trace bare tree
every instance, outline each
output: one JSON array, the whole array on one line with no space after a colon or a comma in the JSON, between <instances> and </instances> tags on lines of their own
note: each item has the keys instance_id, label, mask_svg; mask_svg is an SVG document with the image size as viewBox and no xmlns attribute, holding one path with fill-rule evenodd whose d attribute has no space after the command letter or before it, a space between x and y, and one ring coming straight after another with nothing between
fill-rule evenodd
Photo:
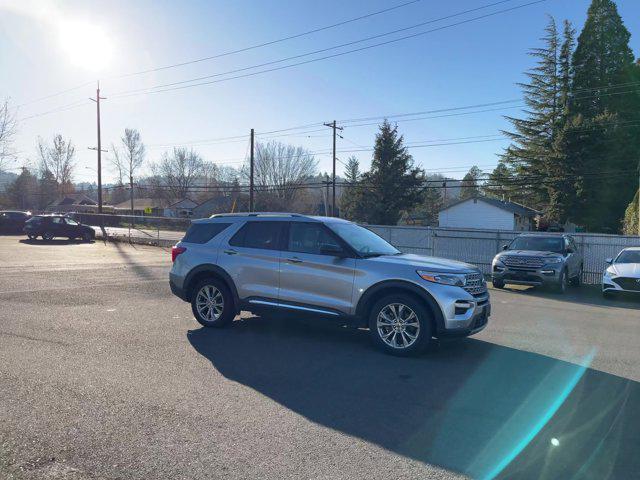
<instances>
[{"instance_id":1,"label":"bare tree","mask_svg":"<svg viewBox=\"0 0 640 480\"><path fill-rule=\"evenodd\" d=\"M316 174L317 162L313 156L304 148L273 141L265 144L259 142L256 146L256 153L254 167L254 182L256 189L258 204L262 209L270 209L279 210L286 209L290 210L295 208L295 204L301 194L301 190L307 181Z\"/></svg>"},{"instance_id":2,"label":"bare tree","mask_svg":"<svg viewBox=\"0 0 640 480\"><path fill-rule=\"evenodd\" d=\"M123 185L126 182L132 183L132 179L143 166L146 152L144 144L142 143L141 136L138 130L126 128L119 146L112 144L112 156L110 160L118 175L119 184Z\"/></svg>"},{"instance_id":3,"label":"bare tree","mask_svg":"<svg viewBox=\"0 0 640 480\"><path fill-rule=\"evenodd\" d=\"M58 134L53 139L53 145L49 146L41 137L38 137L37 151L39 158L39 168L41 177L44 178L49 173L55 181L58 187L59 192L67 191L72 188L72 179L75 166L74 158L75 152L75 147L71 141L65 141L62 135Z\"/></svg>"},{"instance_id":4,"label":"bare tree","mask_svg":"<svg viewBox=\"0 0 640 480\"><path fill-rule=\"evenodd\" d=\"M8 100L5 100L4 103L0 104L0 172L4 169L8 160L14 157L15 153L13 149L13 138L16 132L17 126L17 122L14 114L10 109Z\"/></svg>"},{"instance_id":5,"label":"bare tree","mask_svg":"<svg viewBox=\"0 0 640 480\"><path fill-rule=\"evenodd\" d=\"M177 199L184 198L197 183L198 179L202 178L205 170L205 165L200 155L193 150L188 150L185 148L174 148L170 155L166 151L160 162L152 166L153 177L158 184L156 188L160 187L167 190L166 198Z\"/></svg>"},{"instance_id":6,"label":"bare tree","mask_svg":"<svg viewBox=\"0 0 640 480\"><path fill-rule=\"evenodd\" d=\"M120 187L124 184L124 180L129 182L129 190L131 215L134 215L134 177L144 164L145 152L145 147L141 140L141 136L138 130L134 129L126 128L124 135L121 139L120 146L112 145L112 156L110 159L118 174L119 182Z\"/></svg>"}]
</instances>

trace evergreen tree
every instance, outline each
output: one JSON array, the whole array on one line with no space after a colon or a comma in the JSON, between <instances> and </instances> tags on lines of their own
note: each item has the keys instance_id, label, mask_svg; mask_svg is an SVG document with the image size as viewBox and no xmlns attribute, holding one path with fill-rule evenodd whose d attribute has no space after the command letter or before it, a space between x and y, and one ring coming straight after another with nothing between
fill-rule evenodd
<instances>
[{"instance_id":1,"label":"evergreen tree","mask_svg":"<svg viewBox=\"0 0 640 480\"><path fill-rule=\"evenodd\" d=\"M360 212L357 211L357 206L363 203L357 199L362 195L361 189L358 183L361 175L359 166L359 162L356 157L352 156L347 161L344 171L345 179L345 183L340 200L340 204L341 216L350 220L358 220Z\"/></svg>"},{"instance_id":2,"label":"evergreen tree","mask_svg":"<svg viewBox=\"0 0 640 480\"><path fill-rule=\"evenodd\" d=\"M640 140L637 129L632 126L640 120L640 92L628 83L638 79L637 66L628 44L630 35L618 13L615 3L610 0L593 0L589 9L586 23L579 37L573 59L573 93L570 104L570 113L576 118L572 121L582 129L573 136L580 136L580 142L572 142L566 154L573 164L576 175L575 189L577 193L577 221L591 230L618 231L625 209L636 191L636 177L632 172L636 169Z\"/></svg>"},{"instance_id":3,"label":"evergreen tree","mask_svg":"<svg viewBox=\"0 0 640 480\"><path fill-rule=\"evenodd\" d=\"M27 167L23 167L22 171L12 184L8 185L6 191L6 197L9 204L10 205L21 210L32 210L38 208L38 182L37 177L30 172Z\"/></svg>"},{"instance_id":4,"label":"evergreen tree","mask_svg":"<svg viewBox=\"0 0 640 480\"><path fill-rule=\"evenodd\" d=\"M398 133L397 126L393 126L385 119L376 137L373 156L370 171L365 173L361 176L362 195L356 200L356 210L362 213L362 218L366 223L375 224L396 225L403 211L410 211L420 202L423 191L424 175L422 171L414 166L412 157L408 152L404 144L403 136Z\"/></svg>"},{"instance_id":5,"label":"evergreen tree","mask_svg":"<svg viewBox=\"0 0 640 480\"><path fill-rule=\"evenodd\" d=\"M487 185L482 187L483 193L488 196L493 198L517 201L522 201L517 184L517 181L512 171L502 160L489 175L487 181Z\"/></svg>"},{"instance_id":6,"label":"evergreen tree","mask_svg":"<svg viewBox=\"0 0 640 480\"><path fill-rule=\"evenodd\" d=\"M553 157L554 142L566 116L566 103L569 96L568 90L570 66L568 60L572 45L572 30L569 24L565 23L565 39L561 41L557 26L553 17L549 17L549 22L545 29L546 35L541 39L544 46L530 50L530 55L537 60L537 65L526 73L529 82L519 84L523 91L525 104L527 105L526 118L507 117L513 126L514 132L503 132L513 141L503 154L503 161L512 168L515 175L523 179L532 178L545 178L549 169L549 163ZM526 203L536 207L547 206L549 198L546 183L537 181L521 182L520 191Z\"/></svg>"},{"instance_id":7,"label":"evergreen tree","mask_svg":"<svg viewBox=\"0 0 640 480\"><path fill-rule=\"evenodd\" d=\"M477 166L473 166L465 175L462 180L460 187L460 200L476 197L480 195L480 188L479 183L482 172Z\"/></svg>"},{"instance_id":8,"label":"evergreen tree","mask_svg":"<svg viewBox=\"0 0 640 480\"><path fill-rule=\"evenodd\" d=\"M44 209L58 197L58 189L59 187L54 174L50 170L46 170L41 173L39 180L39 209Z\"/></svg>"}]
</instances>

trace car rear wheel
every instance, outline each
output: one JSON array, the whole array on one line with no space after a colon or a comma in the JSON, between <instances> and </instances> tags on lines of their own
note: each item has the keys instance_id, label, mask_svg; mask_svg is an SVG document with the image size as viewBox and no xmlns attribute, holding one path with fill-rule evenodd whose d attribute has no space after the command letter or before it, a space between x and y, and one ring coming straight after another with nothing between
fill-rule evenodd
<instances>
[{"instance_id":1,"label":"car rear wheel","mask_svg":"<svg viewBox=\"0 0 640 480\"><path fill-rule=\"evenodd\" d=\"M27 236L29 240L33 240L37 239L37 235L32 234L28 234Z\"/></svg>"},{"instance_id":2,"label":"car rear wheel","mask_svg":"<svg viewBox=\"0 0 640 480\"><path fill-rule=\"evenodd\" d=\"M398 356L408 356L415 355L425 350L431 341L432 333L431 318L424 306L409 295L398 294L385 297L376 302L372 308L369 319L369 326L372 338L377 347L390 354Z\"/></svg>"},{"instance_id":3,"label":"car rear wheel","mask_svg":"<svg viewBox=\"0 0 640 480\"><path fill-rule=\"evenodd\" d=\"M44 241L49 241L53 240L54 236L54 235L52 232L48 231L44 233L43 233L42 237Z\"/></svg>"},{"instance_id":4,"label":"car rear wheel","mask_svg":"<svg viewBox=\"0 0 640 480\"><path fill-rule=\"evenodd\" d=\"M219 280L214 278L209 278L201 281L194 287L191 303L194 316L199 323L204 326L218 328L226 326L231 323L235 315L234 312L233 300L229 291L225 284Z\"/></svg>"}]
</instances>

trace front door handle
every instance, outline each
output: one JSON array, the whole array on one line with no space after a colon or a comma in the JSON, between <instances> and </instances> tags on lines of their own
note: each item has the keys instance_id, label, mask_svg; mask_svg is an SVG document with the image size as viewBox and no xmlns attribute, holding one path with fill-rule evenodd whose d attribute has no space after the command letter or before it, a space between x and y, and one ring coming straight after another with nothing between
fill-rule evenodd
<instances>
[{"instance_id":1,"label":"front door handle","mask_svg":"<svg viewBox=\"0 0 640 480\"><path fill-rule=\"evenodd\" d=\"M291 257L293 258L287 258L286 261L292 263L301 263L304 261L296 257Z\"/></svg>"},{"instance_id":2,"label":"front door handle","mask_svg":"<svg viewBox=\"0 0 640 480\"><path fill-rule=\"evenodd\" d=\"M228 255L235 255L239 253L237 251L232 249L227 249L229 250L225 250L222 252Z\"/></svg>"}]
</instances>

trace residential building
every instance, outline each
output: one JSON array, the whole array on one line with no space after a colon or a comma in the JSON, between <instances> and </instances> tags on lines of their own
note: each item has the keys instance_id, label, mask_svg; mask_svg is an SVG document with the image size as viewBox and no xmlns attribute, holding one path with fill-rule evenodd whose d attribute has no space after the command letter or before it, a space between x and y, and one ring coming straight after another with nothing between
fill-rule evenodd
<instances>
[{"instance_id":1,"label":"residential building","mask_svg":"<svg viewBox=\"0 0 640 480\"><path fill-rule=\"evenodd\" d=\"M541 213L528 207L516 203L483 196L479 196L454 202L440 211L439 216L439 227L484 229L518 231L531 231L536 229L536 220Z\"/></svg>"}]
</instances>

